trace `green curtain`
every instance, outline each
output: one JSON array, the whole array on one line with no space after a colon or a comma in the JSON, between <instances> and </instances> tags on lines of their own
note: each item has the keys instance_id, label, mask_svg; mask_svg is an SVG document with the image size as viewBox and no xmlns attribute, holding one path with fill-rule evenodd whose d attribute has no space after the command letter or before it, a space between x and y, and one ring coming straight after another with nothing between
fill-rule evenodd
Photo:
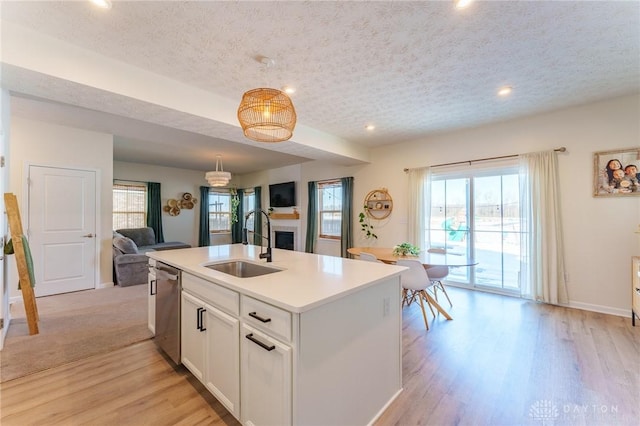
<instances>
[{"instance_id":1,"label":"green curtain","mask_svg":"<svg viewBox=\"0 0 640 426\"><path fill-rule=\"evenodd\" d=\"M199 240L198 245L201 247L210 246L209 211L209 199L208 197L210 188L207 186L200 186L200 208L199 231Z\"/></svg>"},{"instance_id":2,"label":"green curtain","mask_svg":"<svg viewBox=\"0 0 640 426\"><path fill-rule=\"evenodd\" d=\"M239 188L237 191L237 196L239 199L239 203L237 208L236 215L237 221L231 225L232 243L242 243L242 229L244 225L244 208L243 204L244 190Z\"/></svg>"},{"instance_id":3,"label":"green curtain","mask_svg":"<svg viewBox=\"0 0 640 426\"><path fill-rule=\"evenodd\" d=\"M352 223L353 211L353 177L345 177L340 179L342 187L342 201L341 224L341 257L350 258L347 249L353 246L353 227Z\"/></svg>"},{"instance_id":4,"label":"green curtain","mask_svg":"<svg viewBox=\"0 0 640 426\"><path fill-rule=\"evenodd\" d=\"M255 201L255 205L256 213L254 217L254 245L262 245L262 238L258 235L262 235L262 230L263 216L260 212L262 205L261 186L256 186L254 189Z\"/></svg>"},{"instance_id":5,"label":"green curtain","mask_svg":"<svg viewBox=\"0 0 640 426\"><path fill-rule=\"evenodd\" d=\"M305 252L310 253L314 253L317 236L317 182L311 180L308 184L308 197L307 220L307 224L305 248Z\"/></svg>"},{"instance_id":6,"label":"green curtain","mask_svg":"<svg viewBox=\"0 0 640 426\"><path fill-rule=\"evenodd\" d=\"M153 228L156 238L156 243L160 243L164 242L162 223L162 212L161 189L161 183L149 182L147 184L147 226Z\"/></svg>"}]
</instances>

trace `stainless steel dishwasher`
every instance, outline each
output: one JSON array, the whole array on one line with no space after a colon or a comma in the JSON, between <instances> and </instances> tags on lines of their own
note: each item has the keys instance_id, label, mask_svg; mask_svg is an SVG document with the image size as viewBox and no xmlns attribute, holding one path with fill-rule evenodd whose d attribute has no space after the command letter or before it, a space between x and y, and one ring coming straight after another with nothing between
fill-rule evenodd
<instances>
[{"instance_id":1,"label":"stainless steel dishwasher","mask_svg":"<svg viewBox=\"0 0 640 426\"><path fill-rule=\"evenodd\" d=\"M180 348L181 340L180 330L181 326L181 270L160 262L156 262L155 270L156 276L156 288L155 301L156 305L155 318L155 339L156 345L162 349L176 364L181 364L181 352Z\"/></svg>"}]
</instances>

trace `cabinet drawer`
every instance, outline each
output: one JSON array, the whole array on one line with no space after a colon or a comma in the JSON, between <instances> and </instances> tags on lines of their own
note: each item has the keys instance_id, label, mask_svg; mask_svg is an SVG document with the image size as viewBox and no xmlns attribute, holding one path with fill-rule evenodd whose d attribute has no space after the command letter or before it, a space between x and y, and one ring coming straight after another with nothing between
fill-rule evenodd
<instances>
[{"instance_id":1,"label":"cabinet drawer","mask_svg":"<svg viewBox=\"0 0 640 426\"><path fill-rule=\"evenodd\" d=\"M291 342L291 313L261 301L243 295L241 299L241 317L244 322L267 332L273 336L287 342Z\"/></svg>"},{"instance_id":2,"label":"cabinet drawer","mask_svg":"<svg viewBox=\"0 0 640 426\"><path fill-rule=\"evenodd\" d=\"M155 278L155 271L154 269L156 265L156 260L154 259L149 258L148 261L148 265L149 273L152 273L154 276L154 280Z\"/></svg>"},{"instance_id":3,"label":"cabinet drawer","mask_svg":"<svg viewBox=\"0 0 640 426\"><path fill-rule=\"evenodd\" d=\"M201 298L208 303L226 312L235 316L239 316L239 293L198 277L183 272L182 277L182 288L187 291Z\"/></svg>"}]
</instances>

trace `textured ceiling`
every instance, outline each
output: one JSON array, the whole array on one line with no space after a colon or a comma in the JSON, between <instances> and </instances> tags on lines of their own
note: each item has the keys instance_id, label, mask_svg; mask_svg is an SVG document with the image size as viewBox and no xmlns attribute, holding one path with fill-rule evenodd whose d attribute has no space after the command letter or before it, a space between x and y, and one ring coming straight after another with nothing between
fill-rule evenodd
<instances>
[{"instance_id":1,"label":"textured ceiling","mask_svg":"<svg viewBox=\"0 0 640 426\"><path fill-rule=\"evenodd\" d=\"M370 147L420 138L435 133L475 126L640 91L640 3L636 1L617 2L553 1L476 2L467 10L457 11L451 1L386 2L168 2L115 2L111 11L98 10L87 2L3 2L1 19L100 54L239 102L244 91L259 86L296 86L297 92L292 96L300 123L349 142ZM91 105L74 102L72 94L63 100L49 81L35 93L15 69L7 85L12 91L117 114L108 108L115 95L104 93ZM184 123L186 117L166 112L161 124L241 144L240 149L259 148L239 140L219 125ZM322 148L285 146L281 148L267 147L289 157L288 162L301 158L317 159ZM154 107L136 104L130 117L152 122L142 110L154 111ZM509 98L497 98L496 91L502 85L514 86L514 92ZM274 59L277 65L267 71L258 61L263 55ZM375 124L375 132L367 132L364 125Z\"/></svg>"}]
</instances>

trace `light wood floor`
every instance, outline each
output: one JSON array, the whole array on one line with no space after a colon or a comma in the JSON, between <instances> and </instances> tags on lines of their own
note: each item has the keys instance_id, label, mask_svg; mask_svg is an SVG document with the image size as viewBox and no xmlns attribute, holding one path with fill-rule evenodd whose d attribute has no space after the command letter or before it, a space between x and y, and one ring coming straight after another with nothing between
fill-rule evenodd
<instances>
[{"instance_id":1,"label":"light wood floor","mask_svg":"<svg viewBox=\"0 0 640 426\"><path fill-rule=\"evenodd\" d=\"M455 305L450 311L455 320L432 319L430 332L426 332L418 307L405 308L403 322L403 392L375 424L382 425L640 425L640 327L631 328L630 319L537 304L517 299L450 288L449 292ZM0 388L0 421L1 425L190 425L209 424L232 425L238 424L226 411L183 367L173 368L155 348L150 340L105 355L101 355L4 383Z\"/></svg>"}]
</instances>

